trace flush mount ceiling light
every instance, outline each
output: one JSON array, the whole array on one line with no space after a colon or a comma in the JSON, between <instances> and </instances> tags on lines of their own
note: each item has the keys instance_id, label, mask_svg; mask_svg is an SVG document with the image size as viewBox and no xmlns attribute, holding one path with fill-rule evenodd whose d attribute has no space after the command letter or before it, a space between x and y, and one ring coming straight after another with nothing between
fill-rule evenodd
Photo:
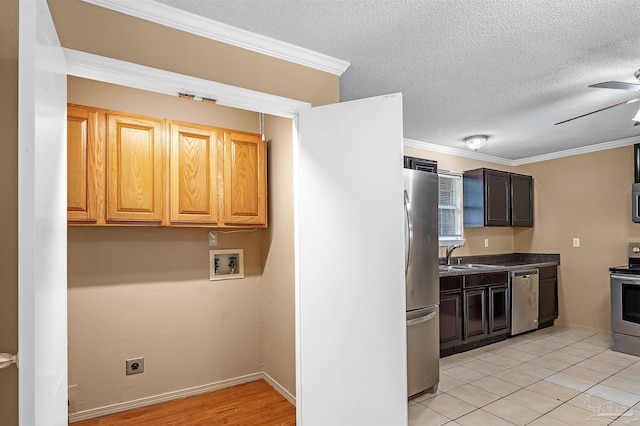
<instances>
[{"instance_id":1,"label":"flush mount ceiling light","mask_svg":"<svg viewBox=\"0 0 640 426\"><path fill-rule=\"evenodd\" d=\"M481 148L485 145L488 139L488 136L484 135L474 135L476 136L471 136L464 139L464 141L467 147L476 151Z\"/></svg>"}]
</instances>

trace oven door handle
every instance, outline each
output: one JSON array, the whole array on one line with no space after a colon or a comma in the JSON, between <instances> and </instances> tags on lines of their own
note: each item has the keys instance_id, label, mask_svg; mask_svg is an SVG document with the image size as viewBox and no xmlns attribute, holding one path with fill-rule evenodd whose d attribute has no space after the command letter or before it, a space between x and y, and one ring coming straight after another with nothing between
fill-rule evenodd
<instances>
[{"instance_id":1,"label":"oven door handle","mask_svg":"<svg viewBox=\"0 0 640 426\"><path fill-rule=\"evenodd\" d=\"M636 275L616 274L611 274L611 278L613 279L617 279L622 280L626 282L636 282L640 284L640 275Z\"/></svg>"}]
</instances>

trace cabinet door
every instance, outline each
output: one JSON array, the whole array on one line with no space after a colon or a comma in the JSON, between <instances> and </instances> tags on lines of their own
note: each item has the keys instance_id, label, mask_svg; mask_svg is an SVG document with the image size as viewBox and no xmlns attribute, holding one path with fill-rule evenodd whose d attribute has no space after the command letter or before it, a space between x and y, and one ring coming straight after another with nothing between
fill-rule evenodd
<instances>
[{"instance_id":1,"label":"cabinet door","mask_svg":"<svg viewBox=\"0 0 640 426\"><path fill-rule=\"evenodd\" d=\"M539 280L539 325L554 320L558 317L558 297L557 280L556 276L551 278L543 279Z\"/></svg>"},{"instance_id":2,"label":"cabinet door","mask_svg":"<svg viewBox=\"0 0 640 426\"><path fill-rule=\"evenodd\" d=\"M533 227L533 180L531 176L528 176L516 174L510 174L511 200L511 220L512 226L523 227Z\"/></svg>"},{"instance_id":3,"label":"cabinet door","mask_svg":"<svg viewBox=\"0 0 640 426\"><path fill-rule=\"evenodd\" d=\"M462 317L461 308L462 302L461 297L461 293L455 293L453 294L441 294L440 299L440 347L441 349L453 346L461 341L462 337Z\"/></svg>"},{"instance_id":4,"label":"cabinet door","mask_svg":"<svg viewBox=\"0 0 640 426\"><path fill-rule=\"evenodd\" d=\"M479 289L465 290L463 291L464 317L464 340L483 336L487 334L487 321L486 314L487 310L486 301L486 292L484 288Z\"/></svg>"},{"instance_id":5,"label":"cabinet door","mask_svg":"<svg viewBox=\"0 0 640 426\"><path fill-rule=\"evenodd\" d=\"M437 173L437 162L433 160L424 159L415 157L404 156L404 168L410 169L419 170L432 173Z\"/></svg>"},{"instance_id":6,"label":"cabinet door","mask_svg":"<svg viewBox=\"0 0 640 426\"><path fill-rule=\"evenodd\" d=\"M558 317L558 291L557 266L553 265L539 268L539 313L538 318L539 324L542 324L552 322Z\"/></svg>"},{"instance_id":7,"label":"cabinet door","mask_svg":"<svg viewBox=\"0 0 640 426\"><path fill-rule=\"evenodd\" d=\"M164 149L163 120L146 117L113 113L107 113L108 128L107 137L107 221L155 222L160 223L162 219L163 196Z\"/></svg>"},{"instance_id":8,"label":"cabinet door","mask_svg":"<svg viewBox=\"0 0 640 426\"><path fill-rule=\"evenodd\" d=\"M224 136L222 132L209 127L202 127L183 123L171 122L170 152L170 222L175 223L192 223L217 224L218 218L217 150L217 139Z\"/></svg>"},{"instance_id":9,"label":"cabinet door","mask_svg":"<svg viewBox=\"0 0 640 426\"><path fill-rule=\"evenodd\" d=\"M224 213L223 220L225 224L251 225L266 226L267 220L266 144L259 135L228 132L225 134L224 159Z\"/></svg>"},{"instance_id":10,"label":"cabinet door","mask_svg":"<svg viewBox=\"0 0 640 426\"><path fill-rule=\"evenodd\" d=\"M495 170L485 169L484 173L485 181L485 225L490 226L510 226L510 184L509 173Z\"/></svg>"},{"instance_id":11,"label":"cabinet door","mask_svg":"<svg viewBox=\"0 0 640 426\"><path fill-rule=\"evenodd\" d=\"M489 287L489 334L503 334L508 332L509 328L510 313L508 287L507 285L503 285L499 286L493 286Z\"/></svg>"},{"instance_id":12,"label":"cabinet door","mask_svg":"<svg viewBox=\"0 0 640 426\"><path fill-rule=\"evenodd\" d=\"M96 222L100 206L104 209L103 191L100 184L104 178L104 149L98 134L98 113L86 108L82 108L72 105L68 105L67 111L67 217L69 222L87 222L92 223Z\"/></svg>"}]
</instances>

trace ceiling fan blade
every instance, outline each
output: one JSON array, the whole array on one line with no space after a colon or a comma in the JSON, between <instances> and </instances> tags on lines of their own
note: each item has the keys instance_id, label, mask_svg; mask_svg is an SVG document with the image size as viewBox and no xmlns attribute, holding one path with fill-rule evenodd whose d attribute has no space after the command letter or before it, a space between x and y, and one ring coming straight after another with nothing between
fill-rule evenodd
<instances>
[{"instance_id":1,"label":"ceiling fan blade","mask_svg":"<svg viewBox=\"0 0 640 426\"><path fill-rule=\"evenodd\" d=\"M590 85L587 87L600 88L616 89L625 90L640 91L640 84L620 82L618 81L607 81L609 82L604 82Z\"/></svg>"},{"instance_id":2,"label":"ceiling fan blade","mask_svg":"<svg viewBox=\"0 0 640 426\"><path fill-rule=\"evenodd\" d=\"M612 108L622 105L632 103L639 101L640 101L640 98L636 99L634 99L614 104L600 109L584 114L553 124L556 125L562 124L579 118L580 118L606 110Z\"/></svg>"}]
</instances>

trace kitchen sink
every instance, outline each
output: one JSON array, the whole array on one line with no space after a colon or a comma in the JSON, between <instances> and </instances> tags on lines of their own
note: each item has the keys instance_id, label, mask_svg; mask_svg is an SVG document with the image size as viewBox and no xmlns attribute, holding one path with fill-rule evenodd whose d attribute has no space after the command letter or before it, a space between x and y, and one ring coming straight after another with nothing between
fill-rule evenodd
<instances>
[{"instance_id":1,"label":"kitchen sink","mask_svg":"<svg viewBox=\"0 0 640 426\"><path fill-rule=\"evenodd\" d=\"M500 267L495 265L479 264L461 264L457 265L439 265L439 270L444 272L449 271L463 270L478 269L483 269L496 268Z\"/></svg>"},{"instance_id":2,"label":"kitchen sink","mask_svg":"<svg viewBox=\"0 0 640 426\"><path fill-rule=\"evenodd\" d=\"M439 265L439 270L442 271L451 271L463 269L464 268L456 268L456 266L452 265L451 266L443 265Z\"/></svg>"},{"instance_id":3,"label":"kitchen sink","mask_svg":"<svg viewBox=\"0 0 640 426\"><path fill-rule=\"evenodd\" d=\"M480 264L464 264L462 265L452 265L455 266L463 266L471 268L496 268L500 267L498 265Z\"/></svg>"},{"instance_id":4,"label":"kitchen sink","mask_svg":"<svg viewBox=\"0 0 640 426\"><path fill-rule=\"evenodd\" d=\"M439 267L440 271L449 271L462 270L477 269L474 267L462 264L460 265L440 265Z\"/></svg>"}]
</instances>

